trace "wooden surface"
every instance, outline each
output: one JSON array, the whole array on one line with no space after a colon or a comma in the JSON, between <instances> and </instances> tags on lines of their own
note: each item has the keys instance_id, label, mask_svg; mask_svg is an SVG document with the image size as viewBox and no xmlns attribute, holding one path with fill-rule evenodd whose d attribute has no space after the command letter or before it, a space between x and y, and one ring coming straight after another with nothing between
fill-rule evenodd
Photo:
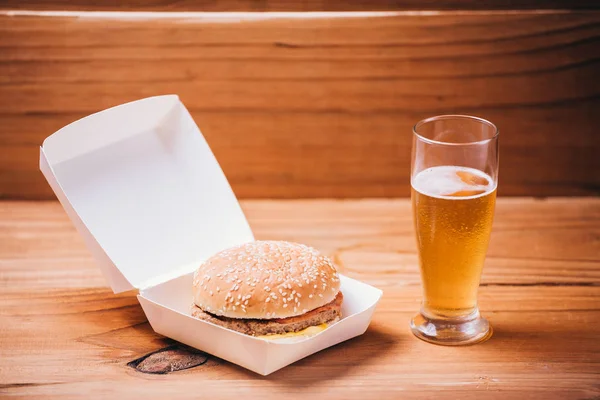
<instances>
[{"instance_id":1,"label":"wooden surface","mask_svg":"<svg viewBox=\"0 0 600 400\"><path fill-rule=\"evenodd\" d=\"M501 195L594 195L600 193L600 141L597 130L600 123L600 12L465 12L313 15L300 13L284 17L259 14L195 14L181 15L151 14L135 17L125 13L94 14L76 13L66 16L33 16L0 11L0 198L38 199L54 197L38 169L38 150L44 138L66 124L101 109L148 96L169 93L179 94L206 136L239 198L382 197L407 196L412 125L422 118L443 113L474 114L494 121L501 128Z\"/></svg>"},{"instance_id":2,"label":"wooden surface","mask_svg":"<svg viewBox=\"0 0 600 400\"><path fill-rule=\"evenodd\" d=\"M412 337L407 324L420 305L420 288L409 200L313 201L246 201L241 203L258 238L295 240L313 245L334 257L344 273L384 289L384 294L367 334L312 356L264 378L224 361L211 357L198 367L164 375L147 375L126 365L131 361L173 343L152 332L133 294L112 295L58 202L0 202L0 395L28 398L99 396L110 398L219 398L232 397L278 399L296 398L359 399L371 398L552 399L598 399L600 391L600 198L539 200L500 198L480 294L480 307L496 329L493 338L484 344L462 348L446 348L427 344Z\"/></svg>"},{"instance_id":3,"label":"wooden surface","mask_svg":"<svg viewBox=\"0 0 600 400\"><path fill-rule=\"evenodd\" d=\"M600 7L596 0L433 0L278 0L221 0L217 1L211 0L108 0L102 1L88 0L1 0L0 8L9 9L32 10L54 10L135 11L202 11L206 12L239 11L250 11L254 12L275 11L385 11L394 10L508 10L531 9L596 9Z\"/></svg>"}]
</instances>

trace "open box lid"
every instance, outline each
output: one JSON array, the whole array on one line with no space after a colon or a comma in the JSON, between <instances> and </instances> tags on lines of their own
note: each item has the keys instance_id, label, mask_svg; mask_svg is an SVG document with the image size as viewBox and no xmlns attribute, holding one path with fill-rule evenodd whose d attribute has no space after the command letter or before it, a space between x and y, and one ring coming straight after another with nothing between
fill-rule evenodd
<instances>
[{"instance_id":1,"label":"open box lid","mask_svg":"<svg viewBox=\"0 0 600 400\"><path fill-rule=\"evenodd\" d=\"M148 98L111 108L79 120L63 128L47 138L40 149L40 168L89 248L115 293L137 288L145 288L195 270L201 262L222 249L253 240L253 235L238 202L209 146L186 108L175 95Z\"/></svg>"}]
</instances>

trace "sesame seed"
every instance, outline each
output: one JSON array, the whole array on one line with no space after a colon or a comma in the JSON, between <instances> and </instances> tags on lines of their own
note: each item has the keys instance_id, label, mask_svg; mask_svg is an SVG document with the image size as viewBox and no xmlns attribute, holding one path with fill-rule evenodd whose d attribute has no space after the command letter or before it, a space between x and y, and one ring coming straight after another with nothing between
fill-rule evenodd
<instances>
[{"instance_id":1,"label":"sesame seed","mask_svg":"<svg viewBox=\"0 0 600 400\"><path fill-rule=\"evenodd\" d=\"M287 304L285 304L284 303L283 308L287 308Z\"/></svg>"},{"instance_id":2,"label":"sesame seed","mask_svg":"<svg viewBox=\"0 0 600 400\"><path fill-rule=\"evenodd\" d=\"M268 303L269 301L270 303L271 297L267 297L265 301L266 302Z\"/></svg>"},{"instance_id":3,"label":"sesame seed","mask_svg":"<svg viewBox=\"0 0 600 400\"><path fill-rule=\"evenodd\" d=\"M287 299L286 298L282 298L283 302L286 303L287 303Z\"/></svg>"},{"instance_id":4,"label":"sesame seed","mask_svg":"<svg viewBox=\"0 0 600 400\"><path fill-rule=\"evenodd\" d=\"M320 295L318 296L322 298L324 296L322 294L318 294Z\"/></svg>"},{"instance_id":5,"label":"sesame seed","mask_svg":"<svg viewBox=\"0 0 600 400\"><path fill-rule=\"evenodd\" d=\"M296 297L300 297L299 298L303 296L299 293L295 294L298 296Z\"/></svg>"},{"instance_id":6,"label":"sesame seed","mask_svg":"<svg viewBox=\"0 0 600 400\"><path fill-rule=\"evenodd\" d=\"M312 298L314 296L311 294L309 294L309 298Z\"/></svg>"},{"instance_id":7,"label":"sesame seed","mask_svg":"<svg viewBox=\"0 0 600 400\"><path fill-rule=\"evenodd\" d=\"M239 306L240 304L240 303L238 300L236 303L235 301L235 306Z\"/></svg>"},{"instance_id":8,"label":"sesame seed","mask_svg":"<svg viewBox=\"0 0 600 400\"><path fill-rule=\"evenodd\" d=\"M313 288L316 289L317 289L317 285L315 284Z\"/></svg>"},{"instance_id":9,"label":"sesame seed","mask_svg":"<svg viewBox=\"0 0 600 400\"><path fill-rule=\"evenodd\" d=\"M213 291L209 291L210 296L213 296Z\"/></svg>"}]
</instances>

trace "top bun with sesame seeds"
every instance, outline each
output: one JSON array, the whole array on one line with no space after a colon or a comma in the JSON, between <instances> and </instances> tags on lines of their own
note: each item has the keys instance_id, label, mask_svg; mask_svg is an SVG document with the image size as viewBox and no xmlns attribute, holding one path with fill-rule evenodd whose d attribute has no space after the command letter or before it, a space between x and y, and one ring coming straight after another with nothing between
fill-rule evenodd
<instances>
[{"instance_id":1,"label":"top bun with sesame seeds","mask_svg":"<svg viewBox=\"0 0 600 400\"><path fill-rule=\"evenodd\" d=\"M216 324L248 334L255 335L278 334L302 330L308 327L338 320L341 315L342 295L340 291L340 278L331 260L314 249L305 245L281 241L254 241L222 251L205 261L194 274L192 315Z\"/></svg>"}]
</instances>

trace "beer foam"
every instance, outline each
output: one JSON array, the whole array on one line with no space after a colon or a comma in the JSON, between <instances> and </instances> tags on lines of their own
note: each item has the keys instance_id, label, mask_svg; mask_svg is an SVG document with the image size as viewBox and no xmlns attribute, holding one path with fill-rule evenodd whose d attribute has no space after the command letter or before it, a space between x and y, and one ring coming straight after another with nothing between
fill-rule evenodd
<instances>
[{"instance_id":1,"label":"beer foam","mask_svg":"<svg viewBox=\"0 0 600 400\"><path fill-rule=\"evenodd\" d=\"M484 196L496 189L496 184L490 176L479 170L467 167L453 166L437 166L423 170L413 177L411 183L413 188L419 192L429 196L450 199L468 199Z\"/></svg>"}]
</instances>

